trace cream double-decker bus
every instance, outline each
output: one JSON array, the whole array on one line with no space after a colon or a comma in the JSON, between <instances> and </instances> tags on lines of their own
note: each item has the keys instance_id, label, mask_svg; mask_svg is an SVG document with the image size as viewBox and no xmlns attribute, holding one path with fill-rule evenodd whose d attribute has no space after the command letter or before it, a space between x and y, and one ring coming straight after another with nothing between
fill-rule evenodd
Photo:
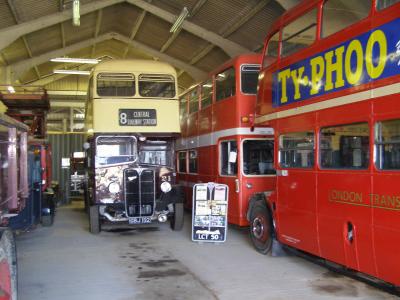
<instances>
[{"instance_id":1,"label":"cream double-decker bus","mask_svg":"<svg viewBox=\"0 0 400 300\"><path fill-rule=\"evenodd\" d=\"M89 211L90 232L99 233L103 223L118 223L141 224L170 221L172 230L180 230L183 225L183 196L180 186L175 184L176 174L174 155L174 143L180 133L179 118L179 107L177 95L177 78L175 68L165 63L146 60L112 60L99 63L91 72L86 108L85 127L87 134L87 141L85 145L87 156L87 179L85 187L85 202Z\"/></svg>"}]
</instances>

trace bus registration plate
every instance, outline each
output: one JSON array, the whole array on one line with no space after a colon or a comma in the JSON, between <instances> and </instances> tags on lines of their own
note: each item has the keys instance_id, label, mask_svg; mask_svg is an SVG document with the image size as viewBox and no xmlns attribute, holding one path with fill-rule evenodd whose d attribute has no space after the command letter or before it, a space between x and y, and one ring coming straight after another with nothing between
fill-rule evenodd
<instances>
[{"instance_id":1,"label":"bus registration plate","mask_svg":"<svg viewBox=\"0 0 400 300\"><path fill-rule=\"evenodd\" d=\"M152 222L152 221L151 217L130 217L128 220L129 224L148 224Z\"/></svg>"},{"instance_id":2,"label":"bus registration plate","mask_svg":"<svg viewBox=\"0 0 400 300\"><path fill-rule=\"evenodd\" d=\"M157 120L156 109L119 109L119 125L122 126L157 126Z\"/></svg>"}]
</instances>

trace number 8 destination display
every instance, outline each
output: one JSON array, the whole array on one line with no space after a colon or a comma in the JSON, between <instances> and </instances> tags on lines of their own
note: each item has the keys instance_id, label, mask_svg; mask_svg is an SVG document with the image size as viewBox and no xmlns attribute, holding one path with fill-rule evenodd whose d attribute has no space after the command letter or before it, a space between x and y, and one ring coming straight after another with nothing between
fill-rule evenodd
<instances>
[{"instance_id":1,"label":"number 8 destination display","mask_svg":"<svg viewBox=\"0 0 400 300\"><path fill-rule=\"evenodd\" d=\"M200 184L195 184L193 188L193 199L192 222L192 241L215 242L223 242L226 240L227 226L228 196L228 186L223 184L209 183L204 183Z\"/></svg>"}]
</instances>

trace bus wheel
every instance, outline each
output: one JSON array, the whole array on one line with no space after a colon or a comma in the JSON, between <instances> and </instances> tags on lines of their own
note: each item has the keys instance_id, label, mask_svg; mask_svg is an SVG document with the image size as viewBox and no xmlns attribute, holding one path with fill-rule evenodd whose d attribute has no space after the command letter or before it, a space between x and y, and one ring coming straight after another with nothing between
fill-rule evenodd
<instances>
[{"instance_id":1,"label":"bus wheel","mask_svg":"<svg viewBox=\"0 0 400 300\"><path fill-rule=\"evenodd\" d=\"M0 233L0 299L4 299L17 300L17 263L15 242L13 234L10 230L6 230Z\"/></svg>"},{"instance_id":2,"label":"bus wheel","mask_svg":"<svg viewBox=\"0 0 400 300\"><path fill-rule=\"evenodd\" d=\"M271 250L272 244L272 226L271 228L272 221L266 206L263 202L259 201L254 204L250 213L250 234L253 244L257 251L263 254L267 254Z\"/></svg>"},{"instance_id":3,"label":"bus wheel","mask_svg":"<svg viewBox=\"0 0 400 300\"><path fill-rule=\"evenodd\" d=\"M183 203L175 203L174 206L174 214L172 217L170 221L170 225L172 230L177 231L181 230L183 228L184 220L184 208Z\"/></svg>"},{"instance_id":4,"label":"bus wheel","mask_svg":"<svg viewBox=\"0 0 400 300\"><path fill-rule=\"evenodd\" d=\"M99 210L98 206L94 205L95 206L90 206L89 211L89 227L90 233L94 234L98 234L100 231L101 230L100 225Z\"/></svg>"}]
</instances>

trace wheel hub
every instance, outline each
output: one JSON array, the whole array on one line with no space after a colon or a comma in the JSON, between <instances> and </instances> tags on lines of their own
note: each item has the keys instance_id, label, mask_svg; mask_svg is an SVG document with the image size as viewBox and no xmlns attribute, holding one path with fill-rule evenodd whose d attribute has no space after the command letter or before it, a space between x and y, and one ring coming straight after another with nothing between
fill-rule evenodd
<instances>
[{"instance_id":1,"label":"wheel hub","mask_svg":"<svg viewBox=\"0 0 400 300\"><path fill-rule=\"evenodd\" d=\"M262 238L265 232L264 224L265 220L264 222L263 218L257 217L253 220L252 229L253 235L258 239Z\"/></svg>"}]
</instances>

